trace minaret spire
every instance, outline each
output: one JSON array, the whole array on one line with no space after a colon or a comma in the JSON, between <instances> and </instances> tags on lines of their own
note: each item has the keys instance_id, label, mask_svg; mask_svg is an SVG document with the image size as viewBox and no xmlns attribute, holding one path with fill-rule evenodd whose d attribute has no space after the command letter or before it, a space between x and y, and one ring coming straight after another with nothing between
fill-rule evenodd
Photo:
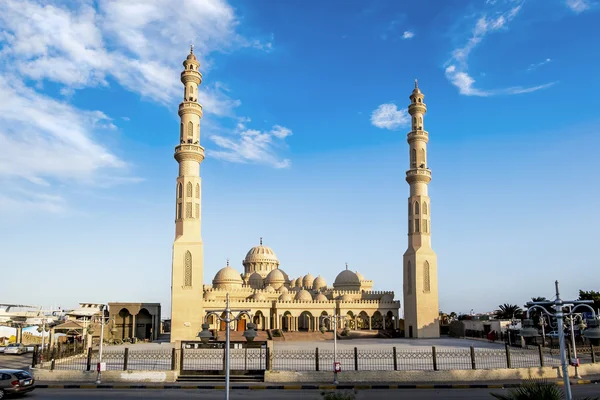
<instances>
[{"instance_id":1,"label":"minaret spire","mask_svg":"<svg viewBox=\"0 0 600 400\"><path fill-rule=\"evenodd\" d=\"M411 130L407 136L409 147L409 168L406 172L406 180L410 187L410 195L408 199L408 248L403 257L404 261L403 269L405 322L406 336L411 337L439 337L439 318L437 274L437 257L431 246L431 212L430 199L428 195L428 185L431 180L431 172L427 165L427 145L429 138L428 132L424 130L423 118L427 110L424 100L424 95L419 88L416 78L415 86L409 98L411 102L407 109L411 117Z\"/></svg>"},{"instance_id":2,"label":"minaret spire","mask_svg":"<svg viewBox=\"0 0 600 400\"><path fill-rule=\"evenodd\" d=\"M261 247L263 244L263 239L264 238L260 237L260 243Z\"/></svg>"},{"instance_id":3,"label":"minaret spire","mask_svg":"<svg viewBox=\"0 0 600 400\"><path fill-rule=\"evenodd\" d=\"M183 100L180 104L178 113L180 117L179 137L174 156L180 167L176 181L175 238L173 246L171 315L172 319L171 341L184 340L194 340L203 320L202 304L203 300L203 245L201 237L201 190L200 165L204 158L204 149L200 144L200 123L202 116L202 106L197 102L198 87L202 81L202 75L199 71L200 64L193 53L193 45L191 45L189 54L183 62L183 69L180 80L183 84Z\"/></svg>"}]
</instances>

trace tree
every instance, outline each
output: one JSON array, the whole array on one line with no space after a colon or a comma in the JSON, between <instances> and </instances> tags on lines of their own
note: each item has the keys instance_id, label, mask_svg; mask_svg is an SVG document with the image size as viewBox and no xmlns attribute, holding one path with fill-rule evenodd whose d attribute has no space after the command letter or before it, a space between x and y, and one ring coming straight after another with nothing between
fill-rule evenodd
<instances>
[{"instance_id":1,"label":"tree","mask_svg":"<svg viewBox=\"0 0 600 400\"><path fill-rule=\"evenodd\" d=\"M506 304L499 305L499 309L495 311L496 317L498 319L507 319L520 318L523 312L520 306L509 304L504 303Z\"/></svg>"},{"instance_id":2,"label":"tree","mask_svg":"<svg viewBox=\"0 0 600 400\"><path fill-rule=\"evenodd\" d=\"M589 305L597 312L600 308L600 292L594 291L593 290L587 291L580 290L579 293L579 300L590 300L594 301L594 303Z\"/></svg>"}]
</instances>

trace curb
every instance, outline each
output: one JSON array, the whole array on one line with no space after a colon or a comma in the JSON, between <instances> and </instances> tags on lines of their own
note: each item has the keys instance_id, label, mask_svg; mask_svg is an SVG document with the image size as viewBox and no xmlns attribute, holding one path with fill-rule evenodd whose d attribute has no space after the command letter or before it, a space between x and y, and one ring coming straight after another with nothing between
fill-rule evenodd
<instances>
[{"instance_id":1,"label":"curb","mask_svg":"<svg viewBox=\"0 0 600 400\"><path fill-rule=\"evenodd\" d=\"M521 383L510 383L504 384L501 383L497 384L400 384L396 385L376 384L371 385L366 384L313 385L230 385L230 390L366 390L427 389L499 389L519 387ZM225 390L224 384L192 385L150 385L136 384L132 385L106 384L36 384L36 389L142 389L165 390L187 389L188 390ZM573 385L596 384L600 383L600 379L594 380L580 380L571 382ZM559 386L563 384L562 382L556 382Z\"/></svg>"}]
</instances>

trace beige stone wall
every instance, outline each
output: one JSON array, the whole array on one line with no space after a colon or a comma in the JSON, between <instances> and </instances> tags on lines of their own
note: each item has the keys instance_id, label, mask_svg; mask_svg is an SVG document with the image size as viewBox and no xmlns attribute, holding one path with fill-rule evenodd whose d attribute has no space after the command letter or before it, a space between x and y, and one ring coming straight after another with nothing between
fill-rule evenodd
<instances>
[{"instance_id":1,"label":"beige stone wall","mask_svg":"<svg viewBox=\"0 0 600 400\"><path fill-rule=\"evenodd\" d=\"M129 382L133 383L140 382L163 383L176 381L177 375L176 371L103 371L101 377L103 383ZM35 379L39 382L84 382L95 383L97 376L97 371L80 371L58 370L51 371L44 369L33 368L32 371Z\"/></svg>"},{"instance_id":2,"label":"beige stone wall","mask_svg":"<svg viewBox=\"0 0 600 400\"><path fill-rule=\"evenodd\" d=\"M556 379L562 377L560 369L555 367L498 369L488 370L460 370L438 371L343 371L337 375L340 383L370 382L419 383L427 384L438 383L464 382L509 381L531 379ZM265 383L329 383L333 382L333 372L316 371L265 371ZM578 369L583 378L590 377L600 374L600 364L587 364ZM574 377L574 368L569 366L569 375Z\"/></svg>"}]
</instances>

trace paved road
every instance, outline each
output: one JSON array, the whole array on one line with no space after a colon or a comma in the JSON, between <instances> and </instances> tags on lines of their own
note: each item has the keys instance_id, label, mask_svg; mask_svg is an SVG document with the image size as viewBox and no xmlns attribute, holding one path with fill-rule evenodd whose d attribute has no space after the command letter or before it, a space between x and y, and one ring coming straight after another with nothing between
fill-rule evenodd
<instances>
[{"instance_id":1,"label":"paved road","mask_svg":"<svg viewBox=\"0 0 600 400\"><path fill-rule=\"evenodd\" d=\"M123 399L142 399L147 400L200 398L208 400L222 400L224 396L224 391L192 390L177 389L167 390L143 390L137 389L117 390L107 389L103 390L81 389L38 389L25 397L32 399L56 399L83 400L108 398ZM419 389L415 390L402 389L398 390L383 390L357 391L356 400L405 399L491 399L490 392L507 393L506 389L457 389L439 390ZM231 400L253 399L260 400L266 399L307 400L323 400L322 392L318 390L290 391L268 390L257 390L241 391L237 390L231 392ZM600 396L600 385L580 385L573 388L574 396Z\"/></svg>"},{"instance_id":2,"label":"paved road","mask_svg":"<svg viewBox=\"0 0 600 400\"><path fill-rule=\"evenodd\" d=\"M25 354L21 355L7 355L0 352L0 369L25 369L31 365L32 358L32 354L30 353Z\"/></svg>"}]
</instances>

